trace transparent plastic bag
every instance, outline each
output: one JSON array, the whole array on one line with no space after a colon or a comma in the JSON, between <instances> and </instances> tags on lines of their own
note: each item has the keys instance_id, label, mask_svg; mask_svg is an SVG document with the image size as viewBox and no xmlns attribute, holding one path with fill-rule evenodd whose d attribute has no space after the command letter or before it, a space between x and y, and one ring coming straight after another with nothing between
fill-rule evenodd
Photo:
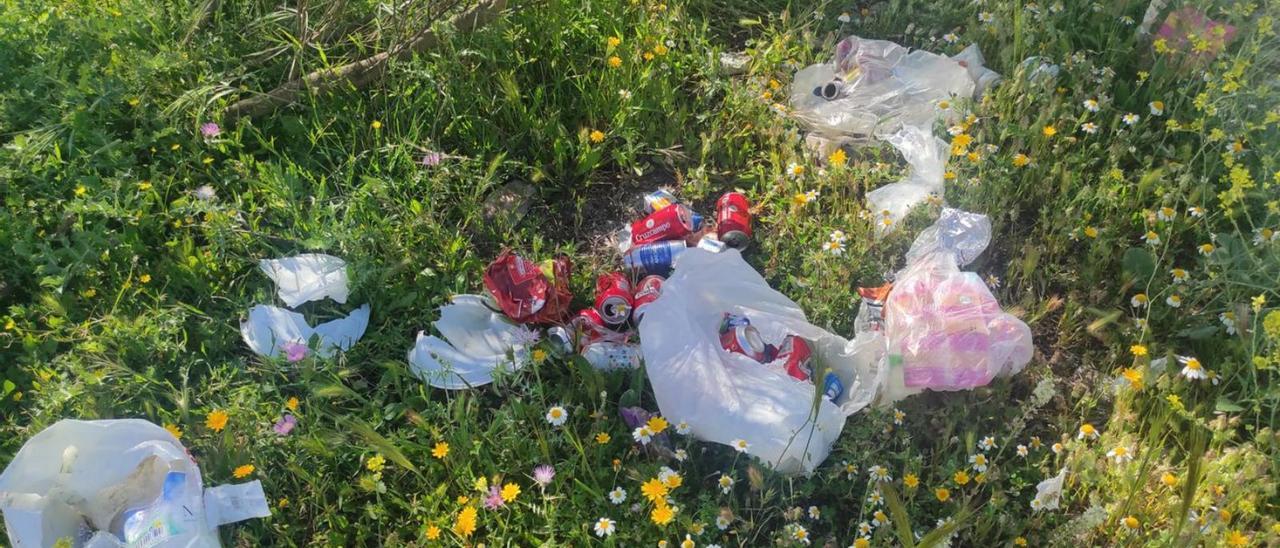
<instances>
[{"instance_id":1,"label":"transparent plastic bag","mask_svg":"<svg viewBox=\"0 0 1280 548\"><path fill-rule=\"evenodd\" d=\"M898 273L883 307L884 333L859 333L858 340L882 340L888 377L881 395L881 402L889 402L922 390L962 390L987 385L994 377L1012 375L1022 370L1031 359L1033 351L1031 332L1024 322L1003 311L983 280L976 273L960 271L960 267L974 260L988 245L992 233L987 216L946 208L934 225L919 234L907 255L907 266Z\"/></svg>"},{"instance_id":2,"label":"transparent plastic bag","mask_svg":"<svg viewBox=\"0 0 1280 548\"><path fill-rule=\"evenodd\" d=\"M908 126L886 137L887 141L901 153L910 168L908 174L901 180L877 188L867 193L868 209L872 214L876 227L876 233L881 235L895 229L913 208L933 197L941 201L944 194L944 173L949 150L946 143L932 135L930 129Z\"/></svg>"},{"instance_id":3,"label":"transparent plastic bag","mask_svg":"<svg viewBox=\"0 0 1280 548\"><path fill-rule=\"evenodd\" d=\"M28 440L0 475L0 506L10 541L15 548L48 547L65 538L73 547L183 548L220 546L217 526L271 514L259 481L204 489L200 469L178 440L165 429L141 419L91 421L61 420Z\"/></svg>"},{"instance_id":4,"label":"transparent plastic bag","mask_svg":"<svg viewBox=\"0 0 1280 548\"><path fill-rule=\"evenodd\" d=\"M730 249L718 254L691 248L676 259L674 272L664 284L662 295L650 304L639 332L645 367L662 414L673 422L686 421L697 438L726 445L740 438L749 444L746 451L784 473L810 473L826 458L848 416L868 405L876 394L876 363L868 359L859 360L848 340L809 323L796 303L769 287L765 280L742 259L739 251ZM718 328L725 312L747 316L765 341L780 341L790 333L809 341L817 358L815 369L826 367L838 376L846 391L833 402L816 394L814 383L794 379L784 372L722 348Z\"/></svg>"},{"instance_id":5,"label":"transparent plastic bag","mask_svg":"<svg viewBox=\"0 0 1280 548\"><path fill-rule=\"evenodd\" d=\"M996 83L1000 76L985 68L981 53L975 45L953 58L919 50L911 51L893 42L848 36L838 44L832 62L805 67L795 75L790 96L793 114L813 131L831 138L839 137L870 138L889 134L904 126L929 127L948 110L939 108L939 102L957 97L973 97Z\"/></svg>"},{"instance_id":6,"label":"transparent plastic bag","mask_svg":"<svg viewBox=\"0 0 1280 548\"><path fill-rule=\"evenodd\" d=\"M412 372L433 387L453 390L471 388L491 383L496 369L517 370L529 360L528 345L536 341L536 334L526 328L515 324L500 312L495 312L497 304L491 297L478 295L456 295L451 299L451 303L442 307L440 319L433 323L444 339L420 332L414 346L408 353L407 358Z\"/></svg>"}]
</instances>

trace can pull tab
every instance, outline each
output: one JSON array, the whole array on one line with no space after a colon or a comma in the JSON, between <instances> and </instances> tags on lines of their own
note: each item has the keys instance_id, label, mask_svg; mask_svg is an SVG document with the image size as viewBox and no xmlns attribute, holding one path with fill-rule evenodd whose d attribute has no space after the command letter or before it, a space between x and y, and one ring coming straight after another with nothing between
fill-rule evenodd
<instances>
[{"instance_id":1,"label":"can pull tab","mask_svg":"<svg viewBox=\"0 0 1280 548\"><path fill-rule=\"evenodd\" d=\"M204 489L204 498L206 522L210 529L226 524L254 518L268 517L271 513L260 480L246 483L216 486Z\"/></svg>"}]
</instances>

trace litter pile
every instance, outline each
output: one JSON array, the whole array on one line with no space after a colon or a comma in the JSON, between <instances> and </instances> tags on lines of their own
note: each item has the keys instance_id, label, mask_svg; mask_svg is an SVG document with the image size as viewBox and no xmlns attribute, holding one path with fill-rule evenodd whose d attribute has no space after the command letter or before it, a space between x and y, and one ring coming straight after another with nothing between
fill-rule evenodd
<instances>
[{"instance_id":1,"label":"litter pile","mask_svg":"<svg viewBox=\"0 0 1280 548\"><path fill-rule=\"evenodd\" d=\"M260 482L204 488L200 470L181 443L163 428L146 421L133 419L92 421L62 420L28 440L0 476L0 504L9 538L15 547L45 547L63 543L68 546L95 548L140 547L220 547L217 526L271 515Z\"/></svg>"},{"instance_id":2,"label":"litter pile","mask_svg":"<svg viewBox=\"0 0 1280 548\"><path fill-rule=\"evenodd\" d=\"M317 337L315 352L322 357L329 357L337 350L346 351L363 336L369 322L370 308L368 304L362 305L347 316L312 327L302 314L291 310L307 302L330 298L340 304L345 304L349 295L347 265L342 259L323 254L304 254L280 259L263 259L259 265L261 270L276 283L278 296L290 309L261 304L253 306L240 327L242 337L251 350L260 356L275 357L283 353L292 356L305 355L312 337Z\"/></svg>"}]
</instances>

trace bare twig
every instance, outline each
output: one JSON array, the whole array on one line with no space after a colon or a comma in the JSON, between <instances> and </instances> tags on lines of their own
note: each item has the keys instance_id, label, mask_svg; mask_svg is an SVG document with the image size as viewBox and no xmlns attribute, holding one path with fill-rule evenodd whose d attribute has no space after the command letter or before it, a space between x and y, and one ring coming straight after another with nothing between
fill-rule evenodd
<instances>
[{"instance_id":1,"label":"bare twig","mask_svg":"<svg viewBox=\"0 0 1280 548\"><path fill-rule=\"evenodd\" d=\"M317 70L266 93L243 99L231 105L224 113L224 117L229 124L241 117L265 114L296 100L303 91L320 92L330 91L346 83L356 88L362 88L383 76L390 61L407 57L435 46L440 40L439 34L429 25L405 42L388 50L355 62L333 68ZM483 0L477 5L453 17L449 23L456 32L470 32L487 24L495 19L506 6L506 0Z\"/></svg>"}]
</instances>

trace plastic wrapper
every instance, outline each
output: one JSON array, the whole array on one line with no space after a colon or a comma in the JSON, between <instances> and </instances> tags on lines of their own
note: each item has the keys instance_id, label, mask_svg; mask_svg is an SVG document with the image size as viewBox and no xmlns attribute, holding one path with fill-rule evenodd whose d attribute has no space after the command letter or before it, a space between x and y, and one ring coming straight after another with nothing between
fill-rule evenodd
<instances>
[{"instance_id":1,"label":"plastic wrapper","mask_svg":"<svg viewBox=\"0 0 1280 548\"><path fill-rule=\"evenodd\" d=\"M904 127L885 139L901 153L910 168L908 174L901 180L877 188L867 193L868 208L876 224L876 233L881 235L895 229L912 209L933 197L940 201L944 195L945 168L949 149L947 144L934 136L928 128Z\"/></svg>"},{"instance_id":2,"label":"plastic wrapper","mask_svg":"<svg viewBox=\"0 0 1280 548\"><path fill-rule=\"evenodd\" d=\"M370 308L367 303L344 317L311 327L303 315L286 309L268 305L256 305L250 309L248 316L241 324L240 328L243 340L256 353L263 356L276 357L286 352L290 344L308 345L313 336L318 338L316 353L323 357L330 357L337 350L347 350L363 336L369 322Z\"/></svg>"},{"instance_id":3,"label":"plastic wrapper","mask_svg":"<svg viewBox=\"0 0 1280 548\"><path fill-rule=\"evenodd\" d=\"M217 526L271 514L259 481L204 489L200 469L177 439L162 428L143 419L90 421L62 420L28 440L0 476L0 506L10 541L15 548L49 547L63 540L74 547L108 548L117 547L178 548L220 546Z\"/></svg>"},{"instance_id":4,"label":"plastic wrapper","mask_svg":"<svg viewBox=\"0 0 1280 548\"><path fill-rule=\"evenodd\" d=\"M337 257L323 254L303 254L292 257L277 259L264 259L259 262L260 269L277 284L277 294L289 308L293 308L306 302L330 298L339 303L345 303L348 297L348 279L345 261Z\"/></svg>"},{"instance_id":5,"label":"plastic wrapper","mask_svg":"<svg viewBox=\"0 0 1280 548\"><path fill-rule=\"evenodd\" d=\"M920 50L913 51L892 42L848 36L838 44L831 62L807 67L796 74L791 90L791 112L813 131L829 138L848 137L863 139L887 135L905 126L930 128L933 122L948 111L937 106L944 100L973 97L998 82L999 75L985 68L981 53L974 45L952 58Z\"/></svg>"},{"instance_id":6,"label":"plastic wrapper","mask_svg":"<svg viewBox=\"0 0 1280 548\"><path fill-rule=\"evenodd\" d=\"M783 473L810 473L827 457L848 416L870 404L876 394L877 364L867 357L859 359L849 341L809 323L797 304L770 287L732 248L717 254L694 248L677 257L673 274L666 280L661 296L651 303L639 329L645 367L662 415L673 421L686 421L697 438L726 445L740 438L748 443L746 451ZM794 379L785 372L722 348L718 327L726 312L747 316L765 340L777 341L792 333L811 342L818 367L828 368L840 378L846 392L833 402L822 396L820 386Z\"/></svg>"},{"instance_id":7,"label":"plastic wrapper","mask_svg":"<svg viewBox=\"0 0 1280 548\"><path fill-rule=\"evenodd\" d=\"M1031 359L1033 351L1031 332L1025 323L1002 310L982 279L974 273L961 271L960 267L974 260L988 245L992 233L987 216L946 208L934 225L918 236L907 254L907 266L899 272L882 308L883 330L865 329L856 334L855 343L865 345L887 372L879 401L887 403L924 389L939 390L964 390L988 384L994 377L1012 375L1022 370ZM865 315L872 312L865 306L854 324L860 326L876 325Z\"/></svg>"},{"instance_id":8,"label":"plastic wrapper","mask_svg":"<svg viewBox=\"0 0 1280 548\"><path fill-rule=\"evenodd\" d=\"M442 334L443 339L420 332L413 348L409 351L407 359L414 374L432 386L445 389L467 389L491 383L496 369L516 370L529 360L527 346L537 340L535 334L523 327L514 324L503 315L493 311L491 299L478 295L456 295L451 303L441 308L441 318L432 324Z\"/></svg>"},{"instance_id":9,"label":"plastic wrapper","mask_svg":"<svg viewBox=\"0 0 1280 548\"><path fill-rule=\"evenodd\" d=\"M502 311L511 319L520 323L553 323L564 319L569 312L572 294L569 288L569 280L571 273L571 263L567 257L561 256L541 266L506 249L486 268L483 278L486 289L493 295Z\"/></svg>"}]
</instances>

